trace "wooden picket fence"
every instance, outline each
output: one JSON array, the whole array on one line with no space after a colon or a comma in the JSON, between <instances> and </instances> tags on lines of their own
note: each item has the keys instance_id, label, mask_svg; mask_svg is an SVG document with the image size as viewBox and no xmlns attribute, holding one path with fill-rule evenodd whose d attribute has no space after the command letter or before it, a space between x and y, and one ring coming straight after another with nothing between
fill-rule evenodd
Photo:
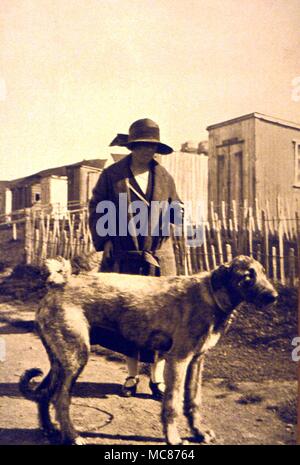
<instances>
[{"instance_id":1,"label":"wooden picket fence","mask_svg":"<svg viewBox=\"0 0 300 465\"><path fill-rule=\"evenodd\" d=\"M268 206L259 209L257 202L254 209L244 204L242 210L238 212L234 201L230 209L223 203L221 207L221 214L217 214L213 204L210 205L210 215L209 220L203 222L200 226L202 240L199 244L190 246L187 237L173 237L173 241L178 274L188 275L203 271L208 271L240 254L252 256L263 264L269 277L284 284L295 285L298 276L300 248L300 220L297 212L287 214L282 208L280 199L277 199L277 212L275 216L270 216ZM87 207L65 212L62 216L41 210L27 209L23 214L9 223L13 240L17 240L17 225L20 230L18 223L24 222L25 238L24 245L25 259L26 263L41 264L46 258L62 256L68 259L78 255L87 254L94 250L88 224L88 210Z\"/></svg>"},{"instance_id":2,"label":"wooden picket fence","mask_svg":"<svg viewBox=\"0 0 300 465\"><path fill-rule=\"evenodd\" d=\"M231 215L227 215L228 207L224 201L221 206L221 215L217 215L212 202L210 206L210 219L202 224L202 244L198 246L188 246L185 237L174 237L174 247L178 274L191 274L203 271L208 271L240 254L252 256L263 264L269 277L284 284L295 285L299 273L300 235L300 220L297 212L286 214L282 207L280 198L277 198L277 211L275 216L270 216L268 204L265 209L259 208L257 200L254 208L248 207L246 201L242 208L242 213L237 211L237 207L234 200L230 209Z\"/></svg>"},{"instance_id":3,"label":"wooden picket fence","mask_svg":"<svg viewBox=\"0 0 300 465\"><path fill-rule=\"evenodd\" d=\"M25 249L26 263L35 264L42 264L46 258L53 258L57 256L61 256L69 260L75 256L91 253L94 249L88 223L88 212L86 207L78 210L69 211L62 215L56 215L46 214L42 211L37 212L32 210L26 212L25 221Z\"/></svg>"}]
</instances>

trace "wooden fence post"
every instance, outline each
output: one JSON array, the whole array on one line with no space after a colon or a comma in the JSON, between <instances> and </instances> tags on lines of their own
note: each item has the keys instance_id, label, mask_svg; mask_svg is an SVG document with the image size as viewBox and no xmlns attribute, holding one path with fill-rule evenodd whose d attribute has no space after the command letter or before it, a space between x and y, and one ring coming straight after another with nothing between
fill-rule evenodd
<instances>
[{"instance_id":1,"label":"wooden fence post","mask_svg":"<svg viewBox=\"0 0 300 465\"><path fill-rule=\"evenodd\" d=\"M263 230L264 250L264 256L265 260L264 265L266 270L267 276L270 276L270 267L269 262L270 264L269 255L269 230L268 219L264 210L262 210L262 226Z\"/></svg>"},{"instance_id":2,"label":"wooden fence post","mask_svg":"<svg viewBox=\"0 0 300 465\"><path fill-rule=\"evenodd\" d=\"M279 278L282 284L285 284L285 274L284 259L284 255L283 228L283 224L281 220L279 220L278 234L279 246L279 272L280 270Z\"/></svg>"},{"instance_id":3,"label":"wooden fence post","mask_svg":"<svg viewBox=\"0 0 300 465\"><path fill-rule=\"evenodd\" d=\"M289 263L288 267L289 273L288 277L290 286L295 286L296 276L295 256L295 252L294 248L290 248L289 251Z\"/></svg>"},{"instance_id":4,"label":"wooden fence post","mask_svg":"<svg viewBox=\"0 0 300 465\"><path fill-rule=\"evenodd\" d=\"M211 245L211 249L212 263L212 267L213 269L216 268L217 265L216 260L215 248L214 245Z\"/></svg>"},{"instance_id":5,"label":"wooden fence post","mask_svg":"<svg viewBox=\"0 0 300 465\"><path fill-rule=\"evenodd\" d=\"M16 223L12 223L12 240L15 241L17 240L17 225Z\"/></svg>"},{"instance_id":6,"label":"wooden fence post","mask_svg":"<svg viewBox=\"0 0 300 465\"><path fill-rule=\"evenodd\" d=\"M247 215L248 222L247 226L248 230L248 243L249 256L252 257L253 257L253 238L252 219L252 207L249 207L248 212L248 217Z\"/></svg>"},{"instance_id":7,"label":"wooden fence post","mask_svg":"<svg viewBox=\"0 0 300 465\"><path fill-rule=\"evenodd\" d=\"M216 256L218 263L219 264L223 263L224 259L223 258L223 252L222 247L221 232L220 227L221 223L218 217L217 213L215 213L215 215L216 241L217 249Z\"/></svg>"},{"instance_id":8,"label":"wooden fence post","mask_svg":"<svg viewBox=\"0 0 300 465\"><path fill-rule=\"evenodd\" d=\"M272 249L272 266L273 276L273 280L277 281L278 280L277 263L277 252L276 247L273 246Z\"/></svg>"},{"instance_id":9,"label":"wooden fence post","mask_svg":"<svg viewBox=\"0 0 300 465\"><path fill-rule=\"evenodd\" d=\"M210 269L208 253L207 240L207 224L209 223L204 223L203 232L203 242L204 264L204 269L207 271L211 270Z\"/></svg>"},{"instance_id":10,"label":"wooden fence post","mask_svg":"<svg viewBox=\"0 0 300 465\"><path fill-rule=\"evenodd\" d=\"M238 224L237 213L236 204L235 200L232 200L232 241L233 253L236 254L238 253Z\"/></svg>"},{"instance_id":11,"label":"wooden fence post","mask_svg":"<svg viewBox=\"0 0 300 465\"><path fill-rule=\"evenodd\" d=\"M26 265L31 263L32 253L32 237L33 233L32 228L30 213L30 209L26 209L25 212L25 261Z\"/></svg>"},{"instance_id":12,"label":"wooden fence post","mask_svg":"<svg viewBox=\"0 0 300 465\"><path fill-rule=\"evenodd\" d=\"M231 261L233 259L232 254L231 246L230 244L226 244L226 261Z\"/></svg>"},{"instance_id":13,"label":"wooden fence post","mask_svg":"<svg viewBox=\"0 0 300 465\"><path fill-rule=\"evenodd\" d=\"M39 265L41 264L41 259L39 251L40 241L39 229L38 229L34 227L33 229L34 233L34 243L33 247L34 255L34 260L38 266Z\"/></svg>"}]
</instances>

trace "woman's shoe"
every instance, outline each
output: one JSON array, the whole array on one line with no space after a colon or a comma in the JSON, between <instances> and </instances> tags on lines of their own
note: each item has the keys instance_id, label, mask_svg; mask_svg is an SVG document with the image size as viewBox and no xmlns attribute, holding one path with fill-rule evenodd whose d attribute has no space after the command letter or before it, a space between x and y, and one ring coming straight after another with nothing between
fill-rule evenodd
<instances>
[{"instance_id":1,"label":"woman's shoe","mask_svg":"<svg viewBox=\"0 0 300 465\"><path fill-rule=\"evenodd\" d=\"M136 394L137 388L138 382L139 384L139 379L138 377L130 376L128 377L127 377L123 386L122 385L121 395L124 397L128 397L135 396ZM134 383L128 383L128 381L132 381L130 380L134 380Z\"/></svg>"},{"instance_id":2,"label":"woman's shoe","mask_svg":"<svg viewBox=\"0 0 300 465\"><path fill-rule=\"evenodd\" d=\"M152 392L152 397L157 400L162 400L164 396L165 385L164 382L153 383L150 379L149 386Z\"/></svg>"}]
</instances>

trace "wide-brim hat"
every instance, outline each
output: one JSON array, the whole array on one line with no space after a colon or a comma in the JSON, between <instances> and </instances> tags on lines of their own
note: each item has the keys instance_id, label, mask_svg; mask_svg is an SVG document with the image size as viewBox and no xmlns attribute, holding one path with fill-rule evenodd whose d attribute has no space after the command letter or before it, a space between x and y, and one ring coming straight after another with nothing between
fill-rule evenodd
<instances>
[{"instance_id":1,"label":"wide-brim hat","mask_svg":"<svg viewBox=\"0 0 300 465\"><path fill-rule=\"evenodd\" d=\"M130 126L128 135L124 134L118 134L110 144L110 146L121 146L126 147L129 149L133 149L135 144L142 143L150 143L157 144L156 152L160 154L169 154L173 152L173 149L169 145L165 144L160 141L160 132L158 124L151 120L146 118L147 119L141 119L136 121Z\"/></svg>"}]
</instances>

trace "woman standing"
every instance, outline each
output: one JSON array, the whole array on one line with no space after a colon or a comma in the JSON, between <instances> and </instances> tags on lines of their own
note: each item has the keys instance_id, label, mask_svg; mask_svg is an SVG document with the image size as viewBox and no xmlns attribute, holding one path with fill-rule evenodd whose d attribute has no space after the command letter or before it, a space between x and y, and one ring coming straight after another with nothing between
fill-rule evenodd
<instances>
[{"instance_id":1,"label":"woman standing","mask_svg":"<svg viewBox=\"0 0 300 465\"><path fill-rule=\"evenodd\" d=\"M149 119L142 119L135 122L130 126L128 135L118 135L111 145L117 145L126 146L132 153L120 161L104 169L93 191L93 196L90 202L90 228L94 244L97 251L103 251L103 258L100 271L156 276L176 275L176 266L171 237L165 233L166 228L158 224L155 235L151 234L155 228L151 214L151 201L164 202L182 207L177 194L173 178L154 158L156 153L166 155L172 153L173 149L160 141L159 126L153 121ZM114 350L124 353L127 357L128 376L122 389L122 394L127 397L135 395L139 381L138 374L138 360L143 361L153 362L151 366L150 387L154 398L161 400L164 392L164 381L163 377L164 361L158 360L157 353L149 351L143 351L131 344L121 343L119 339ZM115 226L113 233L100 231L96 224L103 215L103 209L99 203L104 201L111 201L115 207ZM142 202L146 215L140 217L138 230L144 233L133 234L132 227L127 227L134 224L130 204L137 201ZM126 234L120 230L120 221L125 218L127 223ZM126 203L120 201L120 194L126 194ZM167 219L171 223L175 221L172 215ZM157 221L162 221L162 213Z\"/></svg>"}]
</instances>

